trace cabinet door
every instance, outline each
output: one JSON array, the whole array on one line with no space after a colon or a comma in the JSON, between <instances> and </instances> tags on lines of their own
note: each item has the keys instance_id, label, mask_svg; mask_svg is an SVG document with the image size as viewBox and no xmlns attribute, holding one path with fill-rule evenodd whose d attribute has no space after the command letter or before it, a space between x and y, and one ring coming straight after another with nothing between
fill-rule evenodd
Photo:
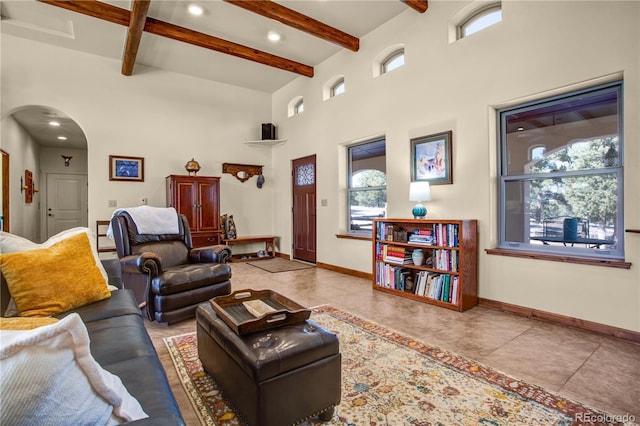
<instances>
[{"instance_id":1,"label":"cabinet door","mask_svg":"<svg viewBox=\"0 0 640 426\"><path fill-rule=\"evenodd\" d=\"M205 232L218 232L220 228L219 205L219 182L216 178L209 180L204 180L196 183L196 187L199 207L196 210L196 214L197 218L195 222L198 231Z\"/></svg>"},{"instance_id":2,"label":"cabinet door","mask_svg":"<svg viewBox=\"0 0 640 426\"><path fill-rule=\"evenodd\" d=\"M197 222L196 210L197 202L196 193L193 182L180 180L176 179L173 183L175 185L174 192L175 199L174 201L177 212L186 216L190 226L195 229Z\"/></svg>"}]
</instances>

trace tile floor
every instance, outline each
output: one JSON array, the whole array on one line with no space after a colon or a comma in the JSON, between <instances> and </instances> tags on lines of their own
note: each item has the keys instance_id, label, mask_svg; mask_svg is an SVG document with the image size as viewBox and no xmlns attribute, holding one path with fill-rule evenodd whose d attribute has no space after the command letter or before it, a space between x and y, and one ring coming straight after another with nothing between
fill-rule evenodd
<instances>
[{"instance_id":1,"label":"tile floor","mask_svg":"<svg viewBox=\"0 0 640 426\"><path fill-rule=\"evenodd\" d=\"M617 415L631 414L640 424L640 345L621 340L480 307L460 313L373 290L370 281L319 268L277 273L271 273L244 263L232 263L232 289L272 289L307 307L329 304L477 361L500 371L564 396ZM187 424L196 426L199 422L178 379L162 337L195 331L195 320L189 320L169 326L147 321L147 327L158 351Z\"/></svg>"}]
</instances>

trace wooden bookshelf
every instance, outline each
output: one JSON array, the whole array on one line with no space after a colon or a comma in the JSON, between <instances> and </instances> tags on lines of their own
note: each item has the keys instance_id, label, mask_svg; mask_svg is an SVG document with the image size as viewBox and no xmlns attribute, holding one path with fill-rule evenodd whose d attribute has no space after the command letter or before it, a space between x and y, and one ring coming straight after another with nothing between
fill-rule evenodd
<instances>
[{"instance_id":1,"label":"wooden bookshelf","mask_svg":"<svg viewBox=\"0 0 640 426\"><path fill-rule=\"evenodd\" d=\"M462 312L478 305L477 286L477 220L433 220L411 219L386 219L374 219L372 241L373 257L373 289L417 300L441 307ZM415 249L423 249L425 262L421 265L415 265L410 257Z\"/></svg>"}]
</instances>

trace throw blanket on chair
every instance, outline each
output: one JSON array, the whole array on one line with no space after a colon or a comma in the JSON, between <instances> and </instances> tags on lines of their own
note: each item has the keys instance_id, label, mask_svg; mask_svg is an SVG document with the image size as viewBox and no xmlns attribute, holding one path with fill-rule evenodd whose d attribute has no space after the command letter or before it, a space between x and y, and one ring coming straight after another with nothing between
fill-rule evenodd
<instances>
[{"instance_id":1,"label":"throw blanket on chair","mask_svg":"<svg viewBox=\"0 0 640 426\"><path fill-rule=\"evenodd\" d=\"M119 209L112 214L112 218L119 212L125 212L130 215L135 224L139 234L179 234L179 224L177 211L172 207L165 208L146 206L140 206L134 207ZM108 238L113 238L112 228L110 222L107 234Z\"/></svg>"}]
</instances>

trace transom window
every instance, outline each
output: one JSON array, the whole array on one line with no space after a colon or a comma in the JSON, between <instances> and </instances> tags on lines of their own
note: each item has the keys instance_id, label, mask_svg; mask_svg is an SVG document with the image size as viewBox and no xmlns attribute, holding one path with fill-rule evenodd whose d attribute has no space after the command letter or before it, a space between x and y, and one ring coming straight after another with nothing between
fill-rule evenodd
<instances>
[{"instance_id":1,"label":"transom window","mask_svg":"<svg viewBox=\"0 0 640 426\"><path fill-rule=\"evenodd\" d=\"M344 93L345 91L345 83L344 78L342 78L337 81L334 84L331 88L330 92L330 96L333 97Z\"/></svg>"},{"instance_id":2,"label":"transom window","mask_svg":"<svg viewBox=\"0 0 640 426\"><path fill-rule=\"evenodd\" d=\"M497 23L502 21L502 12L501 3L496 3L480 9L476 11L459 25L458 30L458 38L463 38L482 30L483 30Z\"/></svg>"},{"instance_id":3,"label":"transom window","mask_svg":"<svg viewBox=\"0 0 640 426\"><path fill-rule=\"evenodd\" d=\"M622 82L617 82L504 109L498 112L500 165L499 243L501 248L614 259L624 259L623 194Z\"/></svg>"},{"instance_id":4,"label":"transom window","mask_svg":"<svg viewBox=\"0 0 640 426\"><path fill-rule=\"evenodd\" d=\"M386 144L385 139L378 139L348 147L349 168L348 173L348 203L349 209L348 213L349 233L371 236L373 218L386 217Z\"/></svg>"},{"instance_id":5,"label":"transom window","mask_svg":"<svg viewBox=\"0 0 640 426\"><path fill-rule=\"evenodd\" d=\"M401 50L397 50L387 57L381 64L381 73L383 74L394 70L401 67L405 64L405 54L404 49L399 49Z\"/></svg>"}]
</instances>

